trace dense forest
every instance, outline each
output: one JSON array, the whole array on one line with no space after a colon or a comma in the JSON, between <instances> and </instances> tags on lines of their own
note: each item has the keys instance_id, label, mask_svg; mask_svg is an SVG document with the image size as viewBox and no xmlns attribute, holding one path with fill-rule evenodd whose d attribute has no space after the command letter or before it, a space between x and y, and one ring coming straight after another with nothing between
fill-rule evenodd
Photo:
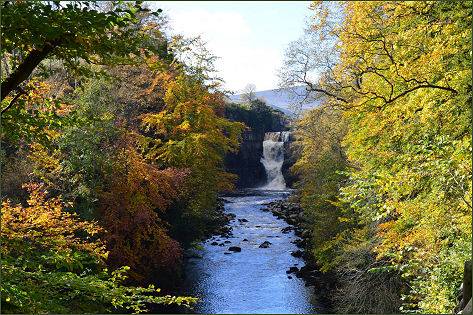
<instances>
[{"instance_id":1,"label":"dense forest","mask_svg":"<svg viewBox=\"0 0 473 315\"><path fill-rule=\"evenodd\" d=\"M197 247L223 224L220 194L235 190L235 184L245 183L238 176L253 176L251 167L239 173L232 168L242 160L242 150L249 133L257 134L259 151L266 132L290 129L294 136L293 199L299 202L310 228L308 251L322 273L333 275L335 289L331 294L334 313L456 313L465 264L471 260L472 250L472 97L472 3L468 1L396 1L313 2L310 8L312 17L303 36L288 47L280 74L282 88L306 86L306 100L317 100L320 105L291 119L253 98L242 104L230 104L214 66L215 58L201 39L169 34L166 16L161 10L151 11L144 2L46 1L2 1L1 6L1 117L0 134L1 200L1 312L10 313L128 313L178 311L189 312L199 298L181 293L185 250ZM251 157L258 165L260 155Z\"/></svg>"},{"instance_id":2,"label":"dense forest","mask_svg":"<svg viewBox=\"0 0 473 315\"><path fill-rule=\"evenodd\" d=\"M335 272L339 282L335 302L337 312L360 313L395 313L399 312L452 313L457 303L458 289L462 283L464 263L471 259L472 227L472 172L471 125L472 85L471 2L424 1L404 2L313 2L312 9L315 17L303 38L291 44L286 55L286 63L281 76L283 85L306 85L309 97L321 99L321 106L308 112L297 122L296 129L301 157L293 168L300 176L299 188L302 207L312 223L312 252L322 270ZM321 75L314 78L314 70Z\"/></svg>"},{"instance_id":3,"label":"dense forest","mask_svg":"<svg viewBox=\"0 0 473 315\"><path fill-rule=\"evenodd\" d=\"M178 281L183 248L206 234L215 219L218 192L231 189L233 176L223 170L224 153L237 149L244 125L224 118L224 95L218 88L219 81L212 78L212 57L207 54L198 38L168 37L164 31L166 21L159 12L152 12L138 2L69 2L9 1L2 4L2 161L2 311L18 313L63 313L144 311L149 304L193 304L194 298L159 294L154 285L159 284L170 290ZM190 55L194 63L184 63Z\"/></svg>"}]
</instances>

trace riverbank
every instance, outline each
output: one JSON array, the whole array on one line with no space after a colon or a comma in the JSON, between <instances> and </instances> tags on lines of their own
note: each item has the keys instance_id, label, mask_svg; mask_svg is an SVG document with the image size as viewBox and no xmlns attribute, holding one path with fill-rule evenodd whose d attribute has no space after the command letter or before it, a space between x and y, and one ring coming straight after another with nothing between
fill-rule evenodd
<instances>
[{"instance_id":1,"label":"riverbank","mask_svg":"<svg viewBox=\"0 0 473 315\"><path fill-rule=\"evenodd\" d=\"M308 313L327 312L319 302L314 286L308 285L304 280L293 273L295 269L304 270L305 265L302 257L290 254L299 250L296 245L298 238L294 233L292 226L267 211L263 211L264 205L274 201L287 198L289 191L250 191L225 197L225 216L231 220L225 229L232 229L211 237L188 252L185 271L186 275L185 294L196 296L201 299L195 310L196 313Z\"/></svg>"},{"instance_id":2,"label":"riverbank","mask_svg":"<svg viewBox=\"0 0 473 315\"><path fill-rule=\"evenodd\" d=\"M325 314L333 311L332 302L330 297L336 288L336 277L332 272L322 273L317 265L313 256L310 252L311 237L311 227L309 223L306 219L302 207L296 202L291 200L285 199L271 202L266 204L262 211L270 212L279 219L283 220L291 226L281 232L286 233L292 230L298 238L292 242L299 248L290 254L295 257L301 257L306 264L300 268L295 267L291 269L291 273L294 273L296 277L301 278L305 281L306 285L314 287L314 291L317 292L318 304L323 305Z\"/></svg>"}]
</instances>

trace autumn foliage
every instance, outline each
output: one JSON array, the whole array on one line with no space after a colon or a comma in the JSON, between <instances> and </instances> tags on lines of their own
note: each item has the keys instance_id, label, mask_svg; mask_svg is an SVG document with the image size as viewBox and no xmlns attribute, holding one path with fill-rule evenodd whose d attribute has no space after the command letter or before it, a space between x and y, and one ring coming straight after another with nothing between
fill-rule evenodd
<instances>
[{"instance_id":1,"label":"autumn foliage","mask_svg":"<svg viewBox=\"0 0 473 315\"><path fill-rule=\"evenodd\" d=\"M332 2L315 1L312 6L314 19L304 39L296 43L288 55L286 82L305 84L310 92L323 97L323 105L306 114L299 122L298 131L302 157L295 167L302 177L301 189L303 206L313 223L313 254L323 269L337 272L339 276L339 291L335 296L337 311L344 312L388 313L395 312L450 313L455 312L465 261L471 260L472 173L471 165L471 2L392 1ZM319 79L311 81L309 71L320 71ZM365 290L373 285L377 290Z\"/></svg>"},{"instance_id":2,"label":"autumn foliage","mask_svg":"<svg viewBox=\"0 0 473 315\"><path fill-rule=\"evenodd\" d=\"M100 223L108 230L105 238L109 252L108 263L112 266L134 266L130 273L131 279L141 283L148 283L160 278L159 275L163 273L178 272L182 251L179 243L171 238L167 232L168 224L160 218L160 214L164 213L172 201L176 197L187 173L174 169L159 170L154 166L146 163L132 147L126 145L118 150L118 155L115 162L116 167L106 179L107 190L99 192L99 203Z\"/></svg>"},{"instance_id":3,"label":"autumn foliage","mask_svg":"<svg viewBox=\"0 0 473 315\"><path fill-rule=\"evenodd\" d=\"M2 267L2 311L8 313L46 313L101 312L124 311L143 312L149 303L166 304L176 303L186 305L196 301L192 298L156 295L160 291L151 286L146 288L123 286L129 267L121 267L111 273L104 267L107 254L104 242L98 237L105 231L95 222L82 221L76 214L65 211L67 205L58 197L49 198L41 184L31 183L24 186L30 194L26 206L12 204L7 200L2 203Z\"/></svg>"},{"instance_id":4,"label":"autumn foliage","mask_svg":"<svg viewBox=\"0 0 473 315\"><path fill-rule=\"evenodd\" d=\"M164 32L166 21L137 2L100 4L93 2L30 2L14 1L2 3L2 54L2 123L0 127L2 183L2 311L20 313L142 312L162 304L191 306L197 299L163 294L153 287L157 284L169 293L181 282L181 265L184 248L207 233L206 224L214 219L218 192L231 187L233 177L223 170L223 158L226 152L238 149L241 125L223 118L223 95L206 74L211 67L194 66L179 58L181 51L194 52L193 41L172 38ZM28 182L27 191L20 187Z\"/></svg>"},{"instance_id":5,"label":"autumn foliage","mask_svg":"<svg viewBox=\"0 0 473 315\"><path fill-rule=\"evenodd\" d=\"M75 252L85 253L96 259L95 263L102 264L107 256L104 243L97 236L103 233L103 229L94 222L81 221L76 214L64 211L64 204L60 198L47 198L47 193L38 183L31 183L23 186L29 191L29 197L27 201L27 206L13 205L7 200L2 203L2 248L4 255L11 257L17 257L29 255L40 255L42 249L46 248L51 251L56 253L59 260L54 263L62 265L69 270L74 270L74 266L67 263L73 261L71 254ZM20 244L28 244L25 248Z\"/></svg>"}]
</instances>

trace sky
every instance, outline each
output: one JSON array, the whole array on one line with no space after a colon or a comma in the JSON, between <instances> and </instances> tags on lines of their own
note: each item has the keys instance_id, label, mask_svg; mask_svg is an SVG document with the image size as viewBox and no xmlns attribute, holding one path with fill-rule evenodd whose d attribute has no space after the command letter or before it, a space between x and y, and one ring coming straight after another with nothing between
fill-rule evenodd
<instances>
[{"instance_id":1,"label":"sky","mask_svg":"<svg viewBox=\"0 0 473 315\"><path fill-rule=\"evenodd\" d=\"M200 35L214 55L221 57L215 63L220 75L225 81L224 87L237 93L241 91L247 84L254 84L258 91L278 88L277 71L281 66L285 51L289 43L300 37L303 33L305 22L310 16L309 1L253 1L249 2L241 1L160 1L149 3L153 9L162 8L169 18L172 34L181 34L185 36L195 36Z\"/></svg>"}]
</instances>

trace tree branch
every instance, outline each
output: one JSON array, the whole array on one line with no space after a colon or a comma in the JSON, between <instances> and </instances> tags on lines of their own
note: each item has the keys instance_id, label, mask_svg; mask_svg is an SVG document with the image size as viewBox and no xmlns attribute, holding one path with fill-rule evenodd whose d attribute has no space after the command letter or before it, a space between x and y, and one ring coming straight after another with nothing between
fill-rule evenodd
<instances>
[{"instance_id":1,"label":"tree branch","mask_svg":"<svg viewBox=\"0 0 473 315\"><path fill-rule=\"evenodd\" d=\"M345 103L348 103L348 101L343 98L332 93L326 90L316 87L315 85L310 82L306 81L306 85L310 88L311 91L322 93L328 96Z\"/></svg>"},{"instance_id":2,"label":"tree branch","mask_svg":"<svg viewBox=\"0 0 473 315\"><path fill-rule=\"evenodd\" d=\"M0 114L1 117L7 110L9 110L20 96L26 94L26 92L22 89L18 89L20 90L18 94L16 94L10 102L8 106L3 109L2 110Z\"/></svg>"},{"instance_id":3,"label":"tree branch","mask_svg":"<svg viewBox=\"0 0 473 315\"><path fill-rule=\"evenodd\" d=\"M45 59L56 47L60 45L62 41L59 38L50 42L45 43L42 48L38 49L33 49L24 60L18 67L6 80L1 83L1 101L9 94L14 90L24 81L28 78L41 61Z\"/></svg>"},{"instance_id":4,"label":"tree branch","mask_svg":"<svg viewBox=\"0 0 473 315\"><path fill-rule=\"evenodd\" d=\"M383 105L386 105L393 102L409 93L421 88L434 88L443 90L451 92L454 94L458 94L458 92L454 89L447 87L439 86L431 84L425 84L423 85L419 85L407 90L399 94L393 98L391 98Z\"/></svg>"}]
</instances>

